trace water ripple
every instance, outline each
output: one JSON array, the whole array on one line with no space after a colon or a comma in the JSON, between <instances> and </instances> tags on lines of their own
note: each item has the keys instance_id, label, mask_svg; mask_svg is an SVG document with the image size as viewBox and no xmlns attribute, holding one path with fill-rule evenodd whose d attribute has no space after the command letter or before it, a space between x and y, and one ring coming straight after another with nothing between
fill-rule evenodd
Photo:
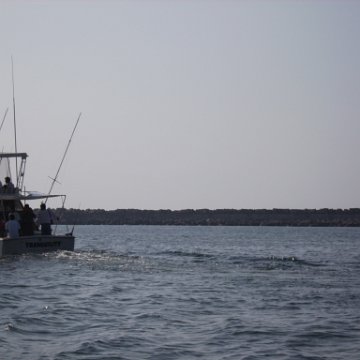
<instances>
[{"instance_id":1,"label":"water ripple","mask_svg":"<svg viewBox=\"0 0 360 360\"><path fill-rule=\"evenodd\" d=\"M304 359L357 360L360 346L360 269L358 265L360 229L338 229L333 233L328 229L205 228L177 227L78 227L77 251L19 256L0 259L0 359L68 360L139 359L190 359L201 358L209 360L239 359L244 360L269 358L283 360Z\"/></svg>"}]
</instances>

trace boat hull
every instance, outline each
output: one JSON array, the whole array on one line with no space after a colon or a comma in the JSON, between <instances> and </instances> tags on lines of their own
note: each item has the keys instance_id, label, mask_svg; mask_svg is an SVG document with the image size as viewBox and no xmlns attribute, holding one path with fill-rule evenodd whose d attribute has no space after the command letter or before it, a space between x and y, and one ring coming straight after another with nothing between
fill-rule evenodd
<instances>
[{"instance_id":1,"label":"boat hull","mask_svg":"<svg viewBox=\"0 0 360 360\"><path fill-rule=\"evenodd\" d=\"M71 235L35 235L31 236L24 236L17 238L6 238L0 239L0 256L13 255L23 254L30 253L41 253L60 250L64 250L73 251L74 247L75 238Z\"/></svg>"}]
</instances>

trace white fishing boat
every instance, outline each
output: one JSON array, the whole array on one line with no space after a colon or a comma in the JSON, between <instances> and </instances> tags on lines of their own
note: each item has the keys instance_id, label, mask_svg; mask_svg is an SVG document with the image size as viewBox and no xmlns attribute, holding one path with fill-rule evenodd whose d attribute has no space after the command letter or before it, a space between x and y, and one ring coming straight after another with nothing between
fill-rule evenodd
<instances>
[{"instance_id":1,"label":"white fishing boat","mask_svg":"<svg viewBox=\"0 0 360 360\"><path fill-rule=\"evenodd\" d=\"M10 190L5 186L0 189L0 219L1 223L0 236L0 256L54 251L63 250L73 251L75 239L72 232L60 235L56 234L57 227L54 224L52 231L49 235L42 235L41 229L34 228L30 235L20 228L20 233L18 237L8 237L3 226L9 218L11 214L16 214L20 221L20 225L23 224L21 220L24 214L25 204L32 201L40 200L46 202L48 198L60 197L64 206L66 195L59 195L45 194L37 192L26 192L24 186L24 181L26 160L28 156L26 153L0 153L0 175L2 178L11 176L12 162L16 162L16 185Z\"/></svg>"}]
</instances>

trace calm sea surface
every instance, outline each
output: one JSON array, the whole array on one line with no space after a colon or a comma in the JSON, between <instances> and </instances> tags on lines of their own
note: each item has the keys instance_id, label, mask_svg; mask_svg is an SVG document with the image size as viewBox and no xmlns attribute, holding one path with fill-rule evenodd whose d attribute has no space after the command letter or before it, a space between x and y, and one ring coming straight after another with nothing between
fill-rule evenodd
<instances>
[{"instance_id":1,"label":"calm sea surface","mask_svg":"<svg viewBox=\"0 0 360 360\"><path fill-rule=\"evenodd\" d=\"M77 226L76 231L76 251L0 258L0 359L186 359L346 359L360 360L360 228L196 227L117 226Z\"/></svg>"}]
</instances>

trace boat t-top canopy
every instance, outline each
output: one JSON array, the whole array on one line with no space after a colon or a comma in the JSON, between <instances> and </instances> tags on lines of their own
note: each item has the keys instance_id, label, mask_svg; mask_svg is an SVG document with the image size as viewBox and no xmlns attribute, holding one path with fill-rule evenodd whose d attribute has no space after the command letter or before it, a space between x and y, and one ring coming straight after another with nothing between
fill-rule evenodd
<instances>
[{"instance_id":1,"label":"boat t-top canopy","mask_svg":"<svg viewBox=\"0 0 360 360\"><path fill-rule=\"evenodd\" d=\"M35 191L24 191L23 186L25 171L25 166L26 160L28 156L26 152L0 152L0 171L1 169L0 176L6 176L11 177L11 172L11 167L10 163L14 164L14 159L20 159L20 166L15 171L17 175L17 183L13 192L9 192L0 188L0 202L7 201L24 201L39 200L57 197L67 198L65 195L53 195L49 193L47 194ZM13 166L12 170L14 170Z\"/></svg>"},{"instance_id":2,"label":"boat t-top canopy","mask_svg":"<svg viewBox=\"0 0 360 360\"><path fill-rule=\"evenodd\" d=\"M18 200L25 201L38 200L51 198L60 197L66 197L66 195L61 195L55 194L53 195L45 194L37 192L30 192L28 193L11 193L13 194L5 193L0 193L0 201L14 201Z\"/></svg>"},{"instance_id":3,"label":"boat t-top canopy","mask_svg":"<svg viewBox=\"0 0 360 360\"><path fill-rule=\"evenodd\" d=\"M0 158L17 158L17 157L22 159L26 159L28 157L27 153L0 153Z\"/></svg>"}]
</instances>

